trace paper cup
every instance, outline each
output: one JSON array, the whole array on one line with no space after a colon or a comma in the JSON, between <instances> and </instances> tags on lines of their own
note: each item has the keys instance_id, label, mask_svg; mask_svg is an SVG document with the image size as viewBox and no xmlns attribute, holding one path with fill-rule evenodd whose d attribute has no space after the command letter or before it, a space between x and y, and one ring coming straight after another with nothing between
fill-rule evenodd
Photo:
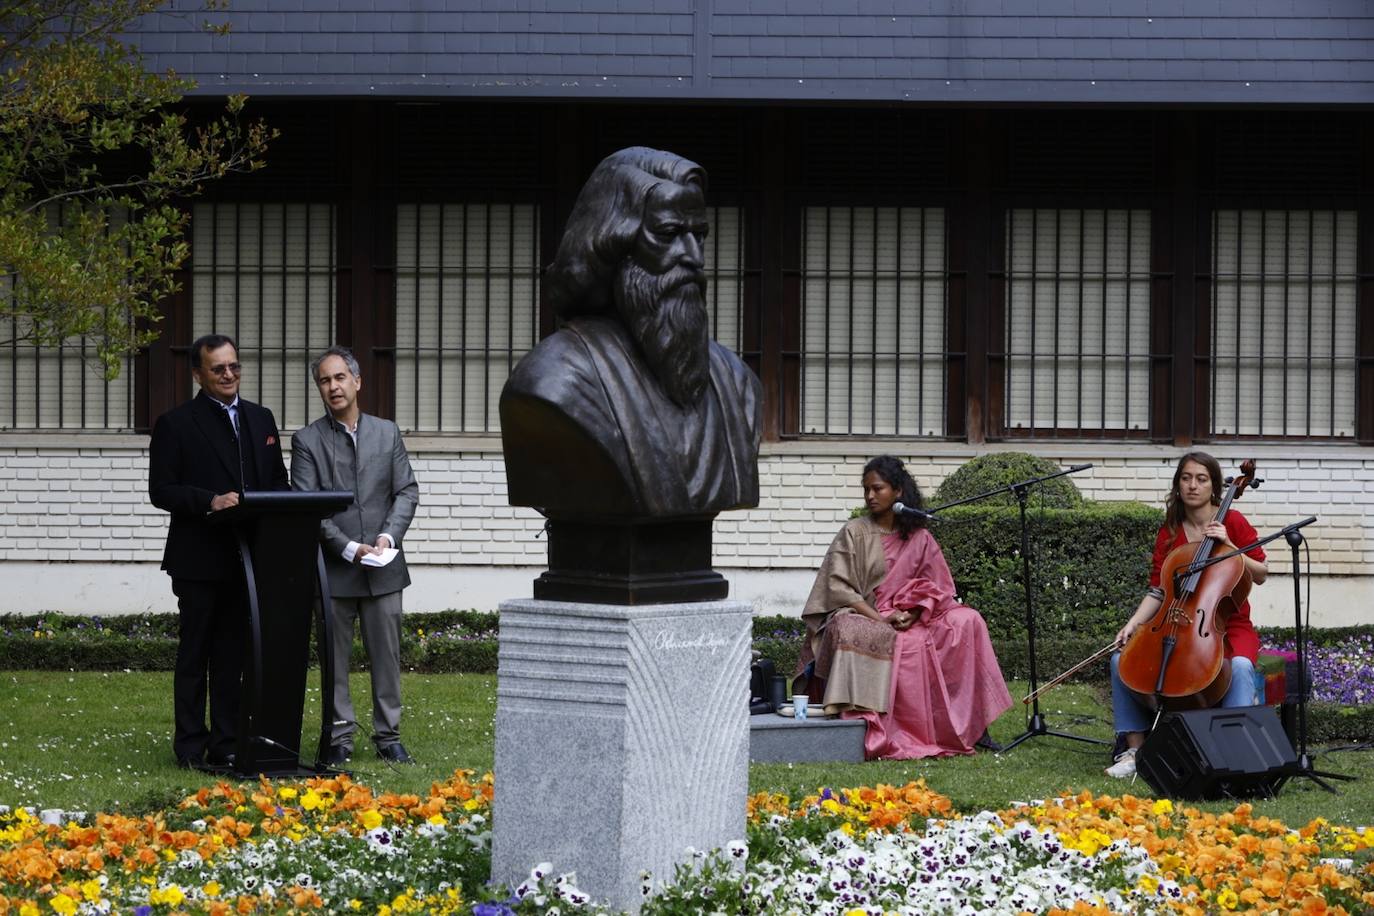
<instances>
[{"instance_id":1,"label":"paper cup","mask_svg":"<svg viewBox=\"0 0 1374 916\"><path fill-rule=\"evenodd\" d=\"M799 720L807 719L808 703L808 696L804 694L798 695L794 694L792 698L794 713L794 717Z\"/></svg>"}]
</instances>

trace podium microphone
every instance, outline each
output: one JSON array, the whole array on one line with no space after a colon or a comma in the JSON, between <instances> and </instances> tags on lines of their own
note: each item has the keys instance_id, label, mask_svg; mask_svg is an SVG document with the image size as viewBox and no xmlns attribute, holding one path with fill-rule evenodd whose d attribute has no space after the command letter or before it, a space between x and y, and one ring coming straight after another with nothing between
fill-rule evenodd
<instances>
[{"instance_id":1,"label":"podium microphone","mask_svg":"<svg viewBox=\"0 0 1374 916\"><path fill-rule=\"evenodd\" d=\"M906 506L901 502L895 502L892 507L893 514L903 515L921 518L929 520L937 520L936 516L930 513L920 509Z\"/></svg>"}]
</instances>

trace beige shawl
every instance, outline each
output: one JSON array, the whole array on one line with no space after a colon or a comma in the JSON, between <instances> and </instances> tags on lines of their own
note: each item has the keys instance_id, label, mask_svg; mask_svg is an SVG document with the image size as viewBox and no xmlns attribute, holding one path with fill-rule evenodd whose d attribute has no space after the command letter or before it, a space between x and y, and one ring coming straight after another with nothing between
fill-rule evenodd
<instances>
[{"instance_id":1,"label":"beige shawl","mask_svg":"<svg viewBox=\"0 0 1374 916\"><path fill-rule=\"evenodd\" d=\"M851 609L858 600L874 605L874 591L888 573L882 540L886 533L865 515L848 521L835 537L823 561L803 611L808 636L800 662L800 668L815 660L814 675L825 679L824 705L828 714L859 708L881 712L888 711L895 631L889 625L875 621Z\"/></svg>"}]
</instances>

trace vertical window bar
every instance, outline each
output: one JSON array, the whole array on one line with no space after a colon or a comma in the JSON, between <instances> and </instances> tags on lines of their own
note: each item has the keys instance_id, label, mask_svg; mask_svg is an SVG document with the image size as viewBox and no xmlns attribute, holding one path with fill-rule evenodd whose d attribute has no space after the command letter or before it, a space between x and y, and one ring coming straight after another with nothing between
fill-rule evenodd
<instances>
[{"instance_id":1,"label":"vertical window bar","mask_svg":"<svg viewBox=\"0 0 1374 916\"><path fill-rule=\"evenodd\" d=\"M1264 410L1265 318L1269 271L1268 258L1268 222L1267 213L1261 212L1260 219L1258 297L1259 320L1256 335L1257 339L1256 386L1256 408L1257 428L1260 435L1264 434L1265 411ZM1245 322L1245 317L1238 312L1236 326L1232 328L1232 333L1237 334Z\"/></svg>"},{"instance_id":2,"label":"vertical window bar","mask_svg":"<svg viewBox=\"0 0 1374 916\"><path fill-rule=\"evenodd\" d=\"M450 205L440 203L437 207L437 245L434 281L436 329L433 340L434 347L432 352L435 376L435 425L438 430L444 430L444 360L442 356L445 338L445 282L444 259L447 248L447 218L452 209ZM464 372L466 364L466 354L460 351L459 358L459 369L460 375ZM417 341L417 353L420 349L419 321L416 327ZM466 231L461 239L463 246L467 244ZM460 401L460 430L462 427L462 405ZM419 383L417 378L416 397L419 398ZM417 257L420 248L417 228ZM460 283L465 284L466 278L460 276ZM421 361L417 356L417 373Z\"/></svg>"},{"instance_id":3,"label":"vertical window bar","mask_svg":"<svg viewBox=\"0 0 1374 916\"><path fill-rule=\"evenodd\" d=\"M414 234L415 241L413 259L414 280L413 287L413 320L411 350L413 354L410 367L412 379L412 423L417 428L422 428L423 424L420 399L420 367L423 356L420 349L421 291L423 285L422 236L422 205L417 202L414 206ZM438 392L437 396L441 397L443 392Z\"/></svg>"},{"instance_id":4,"label":"vertical window bar","mask_svg":"<svg viewBox=\"0 0 1374 916\"><path fill-rule=\"evenodd\" d=\"M1036 429L1036 413L1035 409L1036 395L1036 361L1034 357L1038 348L1036 335L1038 312L1038 280L1040 248L1039 227L1039 209L1032 209L1031 267L1030 272L1031 305L1030 312L1029 345L1030 358L1028 359L1030 404L1030 428L1032 432Z\"/></svg>"},{"instance_id":5,"label":"vertical window bar","mask_svg":"<svg viewBox=\"0 0 1374 916\"><path fill-rule=\"evenodd\" d=\"M849 207L849 262L845 265L849 290L848 314L849 318L848 331L845 335L845 340L850 345L844 348L849 357L849 383L845 387L845 393L848 398L848 408L845 412L846 431L852 435L855 430L855 207Z\"/></svg>"},{"instance_id":6,"label":"vertical window bar","mask_svg":"<svg viewBox=\"0 0 1374 916\"><path fill-rule=\"evenodd\" d=\"M1107 376L1109 311L1107 305L1110 287L1108 250L1109 210L1104 206L1101 211L1102 267L1102 277L1099 287L1099 303L1102 332L1099 338L1099 429L1105 431L1107 427ZM1130 361L1127 357L1124 361L1125 367L1125 409L1123 415L1123 428L1130 430L1130 382L1129 377ZM1130 278L1128 267L1125 329L1130 328ZM1127 250L1128 264L1131 248L1128 240ZM1085 214L1081 222L1085 226L1087 218ZM1129 330L1125 333L1129 340Z\"/></svg>"},{"instance_id":7,"label":"vertical window bar","mask_svg":"<svg viewBox=\"0 0 1374 916\"><path fill-rule=\"evenodd\" d=\"M1330 315L1330 359L1328 363L1328 389L1331 394L1329 413L1329 436L1336 434L1334 396L1336 391L1336 351L1337 329L1336 317L1338 293L1338 266L1339 242L1337 212L1333 209L1331 213L1331 252L1330 287L1331 304ZM1307 389L1310 397L1312 368L1312 360L1309 356L1306 372L1308 379ZM1315 285L1315 267L1309 271L1309 287ZM1315 220L1315 215L1309 217L1309 235ZM1309 407L1308 420L1308 430L1311 426L1311 412ZM1309 243L1309 259L1315 246Z\"/></svg>"},{"instance_id":8,"label":"vertical window bar","mask_svg":"<svg viewBox=\"0 0 1374 916\"><path fill-rule=\"evenodd\" d=\"M513 203L507 203L507 264L506 268L507 280L507 293L506 312L507 316L506 333L506 367L505 376L509 376L514 363L515 303L516 264L515 259L515 240L516 226L515 207ZM490 404L491 399L489 396L486 403ZM486 376L490 379L490 370Z\"/></svg>"},{"instance_id":9,"label":"vertical window bar","mask_svg":"<svg viewBox=\"0 0 1374 916\"><path fill-rule=\"evenodd\" d=\"M834 229L831 225L831 208L826 206L826 287L826 303L824 331L826 338L826 344L823 351L826 356L826 404L820 417L824 431L830 432L830 354L834 352L834 343L830 337L830 286L833 275L833 264L835 237Z\"/></svg>"},{"instance_id":10,"label":"vertical window bar","mask_svg":"<svg viewBox=\"0 0 1374 916\"><path fill-rule=\"evenodd\" d=\"M259 202L257 206L258 215L257 248L257 298L258 326L265 342L265 279L266 273L264 228L266 224L264 203ZM282 307L280 319L283 354L278 371L280 381L281 413L282 423L289 422L286 416L289 406L287 395L287 360L285 356L285 349L288 339L287 308ZM309 276L307 271L307 283L305 299L306 329L305 345L309 345ZM282 264L283 268L282 285L284 305L286 300L287 279L285 251L283 247ZM284 211L282 215L283 235L283 246L286 244L286 219ZM259 365L266 369L264 361L260 360ZM265 370L262 374L265 384Z\"/></svg>"},{"instance_id":11,"label":"vertical window bar","mask_svg":"<svg viewBox=\"0 0 1374 916\"><path fill-rule=\"evenodd\" d=\"M893 432L899 435L904 433L903 419L901 410L902 374L901 370L905 356L902 344L902 264L904 209L897 206L894 210L895 230L895 245L893 270L894 322L893 348L894 352L892 371L893 381ZM921 406L918 382L917 407L917 431L919 435ZM913 356L917 362L919 379L921 355L919 350Z\"/></svg>"},{"instance_id":12,"label":"vertical window bar","mask_svg":"<svg viewBox=\"0 0 1374 916\"><path fill-rule=\"evenodd\" d=\"M1290 352L1291 310L1290 294L1291 290L1290 249L1293 233L1291 222L1292 211L1285 209L1283 227L1282 300L1283 322L1280 390L1283 394L1281 401L1281 432L1286 434L1290 423L1287 392L1288 388L1288 379L1292 356ZM1311 415L1309 407L1305 420L1306 434L1310 435ZM1310 384L1307 388L1310 392Z\"/></svg>"},{"instance_id":13,"label":"vertical window bar","mask_svg":"<svg viewBox=\"0 0 1374 916\"><path fill-rule=\"evenodd\" d=\"M1306 327L1313 327L1314 317L1315 269L1314 260L1316 211L1310 208L1307 213L1306 289ZM1306 336L1306 365L1304 374L1307 379L1305 402L1307 413L1305 430L1310 436L1312 427L1312 400L1311 369L1313 358L1313 345L1312 336L1309 332ZM1333 436L1335 431L1335 410L1331 409L1329 428ZM1333 333L1335 331L1333 307Z\"/></svg>"},{"instance_id":14,"label":"vertical window bar","mask_svg":"<svg viewBox=\"0 0 1374 916\"><path fill-rule=\"evenodd\" d=\"M879 289L879 254L877 246L878 226L881 210L875 206L871 211L870 231L870 248L872 260L872 269L869 276L870 296L870 351L873 360L869 374L869 431L876 431L877 423L877 393L879 366L879 359L877 326L879 315L878 303ZM854 276L854 265L851 259L851 276ZM851 251L854 247L854 240L851 235Z\"/></svg>"},{"instance_id":15,"label":"vertical window bar","mask_svg":"<svg viewBox=\"0 0 1374 916\"><path fill-rule=\"evenodd\" d=\"M467 255L471 232L470 217L470 207L463 206L459 208L462 215L462 242L459 252L459 271L460 283L459 290L460 318L458 351L459 357L459 417L460 429L467 429L467 408L468 346L467 337L468 315L468 287L469 279Z\"/></svg>"}]
</instances>

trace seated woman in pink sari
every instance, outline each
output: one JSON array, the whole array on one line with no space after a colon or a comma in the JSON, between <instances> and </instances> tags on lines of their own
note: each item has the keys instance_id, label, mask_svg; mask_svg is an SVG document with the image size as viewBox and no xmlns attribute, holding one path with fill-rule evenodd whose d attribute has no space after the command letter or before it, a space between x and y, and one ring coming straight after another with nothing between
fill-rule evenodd
<instances>
[{"instance_id":1,"label":"seated woman in pink sari","mask_svg":"<svg viewBox=\"0 0 1374 916\"><path fill-rule=\"evenodd\" d=\"M981 615L958 601L952 577L938 544L919 517L895 514L893 505L921 506L920 490L899 459L882 455L866 464L862 480L868 513L846 523L830 546L803 612L808 635L800 666L816 663L809 688L812 699L823 703L827 712L866 720L865 750L867 759L907 759L973 753L976 745L992 746L985 729L1012 704Z\"/></svg>"}]
</instances>

